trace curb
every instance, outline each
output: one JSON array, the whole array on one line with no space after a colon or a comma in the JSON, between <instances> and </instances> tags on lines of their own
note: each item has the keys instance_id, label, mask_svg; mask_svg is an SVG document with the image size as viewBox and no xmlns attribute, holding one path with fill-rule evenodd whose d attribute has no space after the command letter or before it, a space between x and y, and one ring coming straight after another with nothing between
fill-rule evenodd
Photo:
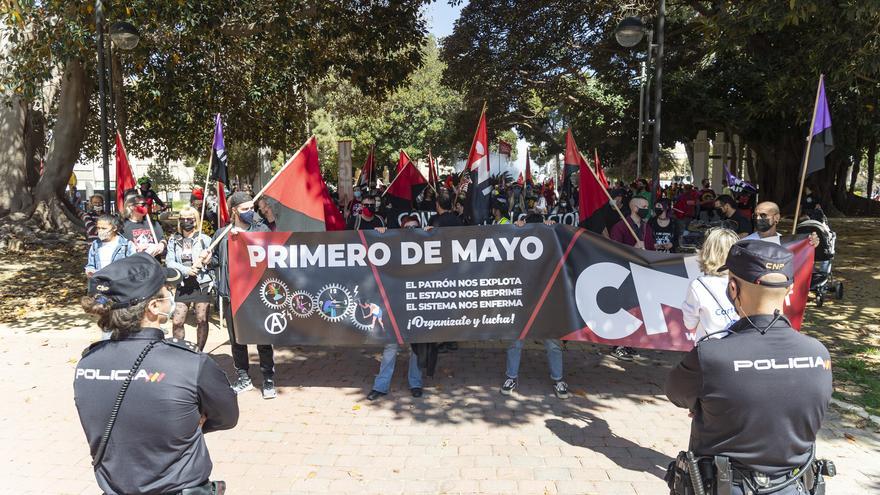
<instances>
[{"instance_id":1,"label":"curb","mask_svg":"<svg viewBox=\"0 0 880 495\"><path fill-rule=\"evenodd\" d=\"M867 419L875 424L880 425L880 417L870 414L861 407L845 402L835 398L831 398L831 403L847 411L851 412L864 419Z\"/></svg>"}]
</instances>

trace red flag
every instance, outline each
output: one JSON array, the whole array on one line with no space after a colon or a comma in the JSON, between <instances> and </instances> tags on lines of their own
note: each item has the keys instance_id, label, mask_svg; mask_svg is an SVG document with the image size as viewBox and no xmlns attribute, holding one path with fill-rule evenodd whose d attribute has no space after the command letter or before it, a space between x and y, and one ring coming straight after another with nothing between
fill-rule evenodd
<instances>
[{"instance_id":1,"label":"red flag","mask_svg":"<svg viewBox=\"0 0 880 495\"><path fill-rule=\"evenodd\" d=\"M595 150L595 159L596 171L595 175L586 160L579 154L580 183L579 190L579 210L580 220L583 221L590 217L599 209L609 202L606 194L607 184L599 162L597 150Z\"/></svg>"},{"instance_id":2,"label":"red flag","mask_svg":"<svg viewBox=\"0 0 880 495\"><path fill-rule=\"evenodd\" d=\"M320 171L317 142L314 135L296 152L270 181L261 193L268 200L276 218L276 231L309 232L332 230L342 230L345 226L341 213L334 205Z\"/></svg>"},{"instance_id":3,"label":"red flag","mask_svg":"<svg viewBox=\"0 0 880 495\"><path fill-rule=\"evenodd\" d=\"M523 174L521 171L517 180L517 183L521 188L524 184Z\"/></svg>"},{"instance_id":4,"label":"red flag","mask_svg":"<svg viewBox=\"0 0 880 495\"><path fill-rule=\"evenodd\" d=\"M468 197L465 204L465 214L471 225L480 225L491 216L489 210L491 195L490 172L486 110L484 106L469 154L466 169L471 180L467 193Z\"/></svg>"},{"instance_id":5,"label":"red flag","mask_svg":"<svg viewBox=\"0 0 880 495\"><path fill-rule=\"evenodd\" d=\"M528 149L527 151L525 171L525 179L527 185L534 186L534 181L533 177L531 173L530 163L530 159Z\"/></svg>"},{"instance_id":6,"label":"red flag","mask_svg":"<svg viewBox=\"0 0 880 495\"><path fill-rule=\"evenodd\" d=\"M117 210L121 213L123 209L124 194L126 190L132 189L136 187L136 183L131 169L127 155L120 133L117 130L116 137L116 204Z\"/></svg>"},{"instance_id":7,"label":"red flag","mask_svg":"<svg viewBox=\"0 0 880 495\"><path fill-rule=\"evenodd\" d=\"M424 177L412 161L405 151L401 150L397 167L397 175L392 182L386 191L388 195L401 200L400 207L407 208L411 206L413 201L421 192L428 183ZM406 200L406 206L402 203Z\"/></svg>"},{"instance_id":8,"label":"red flag","mask_svg":"<svg viewBox=\"0 0 880 495\"><path fill-rule=\"evenodd\" d=\"M435 161L433 157L429 147L428 154L428 158L429 174L428 181L436 190L437 184L439 181L439 176L437 172Z\"/></svg>"},{"instance_id":9,"label":"red flag","mask_svg":"<svg viewBox=\"0 0 880 495\"><path fill-rule=\"evenodd\" d=\"M594 162L596 173L604 187L608 190L609 184L605 175L599 159L598 150L594 147Z\"/></svg>"},{"instance_id":10,"label":"red flag","mask_svg":"<svg viewBox=\"0 0 880 495\"><path fill-rule=\"evenodd\" d=\"M571 196L572 183L571 176L574 172L578 170L579 165L580 155L571 130L569 129L566 135L566 148L564 158L564 163L561 180L561 192Z\"/></svg>"}]
</instances>

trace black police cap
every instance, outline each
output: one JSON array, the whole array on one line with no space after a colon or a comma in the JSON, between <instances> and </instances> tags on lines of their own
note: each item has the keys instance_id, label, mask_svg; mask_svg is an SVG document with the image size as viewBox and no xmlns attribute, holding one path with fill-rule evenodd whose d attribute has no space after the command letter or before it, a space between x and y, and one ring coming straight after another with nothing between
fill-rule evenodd
<instances>
[{"instance_id":1,"label":"black police cap","mask_svg":"<svg viewBox=\"0 0 880 495\"><path fill-rule=\"evenodd\" d=\"M793 283L794 277L793 253L785 247L774 243L761 240L744 240L734 244L729 251L725 263L719 270L727 270L737 277L751 283L768 287L787 287ZM787 279L783 282L769 282L760 280L763 276L776 273L784 275Z\"/></svg>"},{"instance_id":2,"label":"black police cap","mask_svg":"<svg viewBox=\"0 0 880 495\"><path fill-rule=\"evenodd\" d=\"M112 301L111 309L118 309L132 306L148 299L156 294L164 284L177 282L183 277L178 270L164 267L153 257L145 253L137 253L129 257L118 260L95 272L89 280L88 293L93 296L100 295Z\"/></svg>"}]
</instances>

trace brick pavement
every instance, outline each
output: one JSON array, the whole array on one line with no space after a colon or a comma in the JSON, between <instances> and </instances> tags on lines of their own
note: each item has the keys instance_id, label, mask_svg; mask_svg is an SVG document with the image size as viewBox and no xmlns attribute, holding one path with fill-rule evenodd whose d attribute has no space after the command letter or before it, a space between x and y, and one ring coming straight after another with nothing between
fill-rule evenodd
<instances>
[{"instance_id":1,"label":"brick pavement","mask_svg":"<svg viewBox=\"0 0 880 495\"><path fill-rule=\"evenodd\" d=\"M661 392L668 366L677 361L677 353L645 352L637 363L620 363L606 356L604 347L572 343L565 352L566 377L574 394L569 401L558 401L552 394L542 346L529 345L523 356L519 389L512 398L498 394L504 368L504 348L492 343L441 355L436 377L425 380L426 394L422 399L410 398L406 385L404 356L399 358L391 395L373 404L364 399L378 368L379 348L284 348L277 353L278 399L265 402L255 390L240 397L241 419L236 429L206 436L215 465L214 477L228 481L231 493L268 494L330 493L335 494L501 493L540 494L667 494L661 477L668 461L688 442L689 420L685 412L670 405ZM59 317L67 331L40 331L46 322L16 329L0 326L0 361L6 369L0 378L0 457L0 494L98 494L90 466L90 458L72 400L73 369L81 350L98 333L79 317ZM855 427L845 418L832 411L820 436L819 455L834 459L842 476L829 480L829 493L851 494L880 493L880 465L877 461L880 434ZM226 370L232 369L228 346L222 346L213 353ZM222 342L213 328L209 348Z\"/></svg>"}]
</instances>

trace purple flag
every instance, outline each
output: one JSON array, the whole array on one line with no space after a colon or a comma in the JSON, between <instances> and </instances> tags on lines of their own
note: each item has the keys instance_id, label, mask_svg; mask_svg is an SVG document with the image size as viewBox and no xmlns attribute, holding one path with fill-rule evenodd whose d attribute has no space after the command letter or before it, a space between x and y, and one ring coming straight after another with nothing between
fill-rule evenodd
<instances>
[{"instance_id":1,"label":"purple flag","mask_svg":"<svg viewBox=\"0 0 880 495\"><path fill-rule=\"evenodd\" d=\"M813 126L811 138L810 153L808 159L806 173L808 175L825 168L825 158L834 148L834 144L831 129L831 119L826 97L824 82L824 76L820 76L817 101L814 111Z\"/></svg>"},{"instance_id":2,"label":"purple flag","mask_svg":"<svg viewBox=\"0 0 880 495\"><path fill-rule=\"evenodd\" d=\"M752 184L733 175L725 165L724 167L724 171L728 186L731 190L738 193L740 192L749 191L755 192L758 190Z\"/></svg>"}]
</instances>

